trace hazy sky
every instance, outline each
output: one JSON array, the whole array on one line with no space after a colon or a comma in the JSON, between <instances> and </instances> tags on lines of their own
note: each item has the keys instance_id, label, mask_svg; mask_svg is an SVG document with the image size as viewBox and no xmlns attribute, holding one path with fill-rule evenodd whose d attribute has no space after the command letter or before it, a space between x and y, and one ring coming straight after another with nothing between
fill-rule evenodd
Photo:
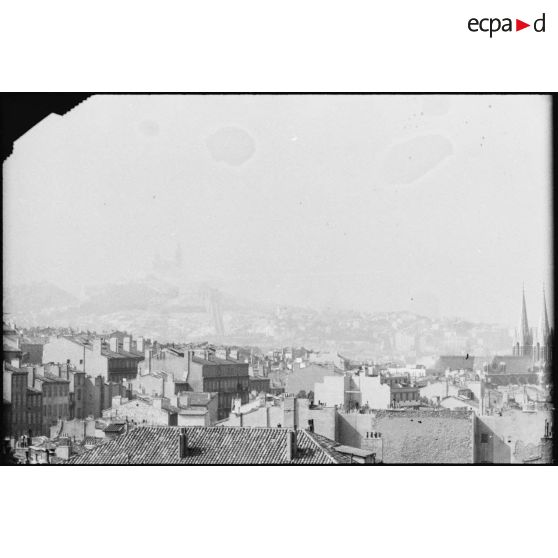
<instances>
[{"instance_id":1,"label":"hazy sky","mask_svg":"<svg viewBox=\"0 0 558 558\"><path fill-rule=\"evenodd\" d=\"M63 117L51 115L15 143L14 152L4 165L4 266L7 283L47 280L78 294L84 285L132 279L150 271L155 253L171 259L180 241L189 278L210 281L230 293L277 303L382 311L404 309L516 325L523 280L533 326L538 321L542 283L551 277L550 142L550 98L536 96L149 96L94 96Z\"/></svg>"}]
</instances>

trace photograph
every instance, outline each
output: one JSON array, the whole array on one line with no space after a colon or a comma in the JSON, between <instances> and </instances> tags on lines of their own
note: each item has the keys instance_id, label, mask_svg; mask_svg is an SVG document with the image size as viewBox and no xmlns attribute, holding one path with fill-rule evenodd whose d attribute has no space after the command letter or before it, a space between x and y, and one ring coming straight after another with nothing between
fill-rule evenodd
<instances>
[{"instance_id":1,"label":"photograph","mask_svg":"<svg viewBox=\"0 0 558 558\"><path fill-rule=\"evenodd\" d=\"M70 94L12 93L1 98L5 120L3 166L3 382L1 463L5 465L284 465L449 465L488 464L541 465L554 463L553 316L553 115L557 100L549 93L110 93ZM33 121L37 106L44 112Z\"/></svg>"}]
</instances>

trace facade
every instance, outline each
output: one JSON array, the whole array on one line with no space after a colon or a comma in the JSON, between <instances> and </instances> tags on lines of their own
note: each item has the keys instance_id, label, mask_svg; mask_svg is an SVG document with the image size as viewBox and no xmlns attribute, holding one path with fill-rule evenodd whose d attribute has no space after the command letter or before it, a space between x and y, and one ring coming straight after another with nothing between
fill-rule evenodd
<instances>
[{"instance_id":1,"label":"facade","mask_svg":"<svg viewBox=\"0 0 558 558\"><path fill-rule=\"evenodd\" d=\"M398 385L390 387L390 393L391 403L393 407L401 406L407 404L413 403L418 404L420 401L420 388L417 386L403 386Z\"/></svg>"},{"instance_id":2,"label":"facade","mask_svg":"<svg viewBox=\"0 0 558 558\"><path fill-rule=\"evenodd\" d=\"M144 361L144 370L154 373L164 373L171 376L176 381L185 381L187 374L187 353L179 349L171 347L165 347L154 355L152 350L149 360Z\"/></svg>"},{"instance_id":3,"label":"facade","mask_svg":"<svg viewBox=\"0 0 558 558\"><path fill-rule=\"evenodd\" d=\"M548 455L548 446L552 447L552 413L540 411L529 413L516 410L505 412L502 416L498 415L490 416L480 416L476 417L475 448L475 461L479 463L548 463L552 456L552 449Z\"/></svg>"},{"instance_id":4,"label":"facade","mask_svg":"<svg viewBox=\"0 0 558 558\"><path fill-rule=\"evenodd\" d=\"M515 354L511 356L502 356L498 355L494 356L492 362L485 364L483 368L484 374L484 378L487 384L494 387L512 384L522 385L523 384L530 384L534 385L540 383L540 377L534 363L532 356Z\"/></svg>"},{"instance_id":5,"label":"facade","mask_svg":"<svg viewBox=\"0 0 558 558\"><path fill-rule=\"evenodd\" d=\"M271 385L271 379L266 377L258 376L251 376L249 380L249 388L250 392L254 391L258 393L270 393Z\"/></svg>"},{"instance_id":6,"label":"facade","mask_svg":"<svg viewBox=\"0 0 558 558\"><path fill-rule=\"evenodd\" d=\"M60 419L66 420L70 418L70 406L69 381L51 374L47 373L43 376L37 374L34 379L35 383L34 387L42 392L42 435L48 435L51 425L55 424Z\"/></svg>"},{"instance_id":7,"label":"facade","mask_svg":"<svg viewBox=\"0 0 558 558\"><path fill-rule=\"evenodd\" d=\"M332 375L324 376L321 382L314 383L314 399L318 404L331 407L338 406L343 407L350 404L351 394L349 394L351 384L351 380L348 374L342 375Z\"/></svg>"},{"instance_id":8,"label":"facade","mask_svg":"<svg viewBox=\"0 0 558 558\"><path fill-rule=\"evenodd\" d=\"M132 425L167 426L211 426L217 422L218 410L218 398L216 393L196 393L192 392L168 397L151 397L141 396L130 399L119 396L113 398L111 407L103 411L102 415L104 420L115 421L126 421Z\"/></svg>"},{"instance_id":9,"label":"facade","mask_svg":"<svg viewBox=\"0 0 558 558\"><path fill-rule=\"evenodd\" d=\"M474 412L466 410L408 410L378 410L365 413L353 412L339 412L337 441L343 444L368 449L376 453L377 461L385 463L411 463L465 464L475 462L474 440L475 436Z\"/></svg>"},{"instance_id":10,"label":"facade","mask_svg":"<svg viewBox=\"0 0 558 558\"><path fill-rule=\"evenodd\" d=\"M130 337L125 337L123 342L116 336L110 338L108 343L99 338L86 338L74 336L53 337L43 347L43 361L48 362L69 364L79 371L83 371L93 377L100 375L107 381L118 382L135 378L138 372L138 364L144 359L144 355L136 351L132 346Z\"/></svg>"},{"instance_id":11,"label":"facade","mask_svg":"<svg viewBox=\"0 0 558 558\"><path fill-rule=\"evenodd\" d=\"M336 406L348 410L359 409L363 407L375 409L385 409L390 407L390 386L385 384L379 375L369 375L361 372L357 374L347 373L343 376L337 375L324 377L323 381L315 384L314 401L327 406Z\"/></svg>"},{"instance_id":12,"label":"facade","mask_svg":"<svg viewBox=\"0 0 558 558\"><path fill-rule=\"evenodd\" d=\"M16 328L3 321L3 361L9 363L16 368L20 366L22 360L23 352L21 348L21 344L19 335Z\"/></svg>"},{"instance_id":13,"label":"facade","mask_svg":"<svg viewBox=\"0 0 558 558\"><path fill-rule=\"evenodd\" d=\"M16 438L25 435L29 435L29 420L27 406L28 389L27 382L27 371L15 367L8 363L3 362L3 421L2 426L4 435Z\"/></svg>"},{"instance_id":14,"label":"facade","mask_svg":"<svg viewBox=\"0 0 558 558\"><path fill-rule=\"evenodd\" d=\"M27 422L28 434L30 437L38 435L43 431L43 415L42 392L33 388L27 387Z\"/></svg>"},{"instance_id":15,"label":"facade","mask_svg":"<svg viewBox=\"0 0 558 558\"><path fill-rule=\"evenodd\" d=\"M362 374L354 378L353 378L361 393L361 404L372 409L385 409L389 408L391 391L389 386L383 383L380 376L367 376Z\"/></svg>"},{"instance_id":16,"label":"facade","mask_svg":"<svg viewBox=\"0 0 558 558\"><path fill-rule=\"evenodd\" d=\"M449 396L441 399L440 402L440 406L444 408L451 409L465 409L478 411L479 407L478 403L469 398L454 396Z\"/></svg>"},{"instance_id":17,"label":"facade","mask_svg":"<svg viewBox=\"0 0 558 558\"><path fill-rule=\"evenodd\" d=\"M324 381L324 378L331 376L343 377L343 372L333 365L310 364L303 367L297 366L293 366L293 370L289 373L286 379L285 389L285 393L296 395L303 391L307 394L314 389L315 383Z\"/></svg>"},{"instance_id":18,"label":"facade","mask_svg":"<svg viewBox=\"0 0 558 558\"><path fill-rule=\"evenodd\" d=\"M111 408L103 410L102 417L106 420L112 420L127 421L133 424L144 424L148 425L173 426L177 425L177 417L178 409L170 405L170 401L165 398L138 398L129 400L120 396L113 397Z\"/></svg>"},{"instance_id":19,"label":"facade","mask_svg":"<svg viewBox=\"0 0 558 558\"><path fill-rule=\"evenodd\" d=\"M270 404L266 404L265 399L261 399L258 405L248 405L238 408L236 412L231 413L228 419L220 423L224 426L266 427L312 428L315 433L326 437L332 440L337 440L337 410L333 407L328 407L317 405L312 405L308 399L304 399L288 396Z\"/></svg>"},{"instance_id":20,"label":"facade","mask_svg":"<svg viewBox=\"0 0 558 558\"><path fill-rule=\"evenodd\" d=\"M43 351L44 343L35 343L23 341L21 344L22 353L22 364L43 364Z\"/></svg>"},{"instance_id":21,"label":"facade","mask_svg":"<svg viewBox=\"0 0 558 558\"><path fill-rule=\"evenodd\" d=\"M249 401L250 387L249 364L232 360L225 360L217 358L211 351L206 351L205 358L193 355L191 350L188 354L188 382L194 392L218 392L218 419L227 418L232 409L234 400L240 398L243 405Z\"/></svg>"},{"instance_id":22,"label":"facade","mask_svg":"<svg viewBox=\"0 0 558 558\"><path fill-rule=\"evenodd\" d=\"M404 375L412 379L424 378L426 375L426 367L417 366L415 367L404 367L388 368L387 371L390 376Z\"/></svg>"},{"instance_id":23,"label":"facade","mask_svg":"<svg viewBox=\"0 0 558 558\"><path fill-rule=\"evenodd\" d=\"M177 385L174 380L172 375L166 372L160 371L159 372L151 371L150 372L142 374L141 373L134 379L127 384L133 389L131 390L140 394L155 397L169 397L176 394L177 390ZM178 384L179 388L184 384Z\"/></svg>"}]
</instances>

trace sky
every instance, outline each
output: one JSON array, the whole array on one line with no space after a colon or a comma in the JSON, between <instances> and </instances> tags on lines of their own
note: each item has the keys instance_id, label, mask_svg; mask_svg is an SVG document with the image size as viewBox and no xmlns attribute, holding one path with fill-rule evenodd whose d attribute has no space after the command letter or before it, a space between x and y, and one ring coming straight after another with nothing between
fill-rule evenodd
<instances>
[{"instance_id":1,"label":"sky","mask_svg":"<svg viewBox=\"0 0 558 558\"><path fill-rule=\"evenodd\" d=\"M544 282L550 299L551 257L551 100L545 96L300 95L278 96L250 95L245 96L99 95L86 100L64 116L50 115L16 142L13 153L4 164L4 278L7 285L46 280L77 295L88 285L133 280L151 271L154 254L170 260L180 244L188 280L208 282L233 295L262 302L374 312L404 310L435 316L454 316L515 326L519 319L523 282L531 321L537 325Z\"/></svg>"}]
</instances>

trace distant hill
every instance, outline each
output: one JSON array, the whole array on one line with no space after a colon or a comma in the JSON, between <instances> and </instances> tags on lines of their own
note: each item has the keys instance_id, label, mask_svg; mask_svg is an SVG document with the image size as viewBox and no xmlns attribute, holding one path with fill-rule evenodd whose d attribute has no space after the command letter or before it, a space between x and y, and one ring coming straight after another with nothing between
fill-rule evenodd
<instances>
[{"instance_id":1,"label":"distant hill","mask_svg":"<svg viewBox=\"0 0 558 558\"><path fill-rule=\"evenodd\" d=\"M5 287L3 300L4 312L10 313L14 315L32 313L43 310L64 308L76 306L78 303L78 299L70 293L50 283L35 282L6 288Z\"/></svg>"},{"instance_id":2,"label":"distant hill","mask_svg":"<svg viewBox=\"0 0 558 558\"><path fill-rule=\"evenodd\" d=\"M123 283L104 284L88 288L81 300L54 285L46 283L20 286L5 293L4 306L20 326L38 326L71 327L101 331L120 329L166 341L207 341L268 346L305 346L313 348L335 347L354 354L399 358L403 355L410 358L423 354L483 354L489 351L504 351L513 343L504 327L485 324L478 324L454 318L433 319L406 311L371 313L347 310L301 308L293 306L255 303L220 291L202 283L186 282L180 285L150 276ZM216 322L221 318L224 335L217 335Z\"/></svg>"}]
</instances>

